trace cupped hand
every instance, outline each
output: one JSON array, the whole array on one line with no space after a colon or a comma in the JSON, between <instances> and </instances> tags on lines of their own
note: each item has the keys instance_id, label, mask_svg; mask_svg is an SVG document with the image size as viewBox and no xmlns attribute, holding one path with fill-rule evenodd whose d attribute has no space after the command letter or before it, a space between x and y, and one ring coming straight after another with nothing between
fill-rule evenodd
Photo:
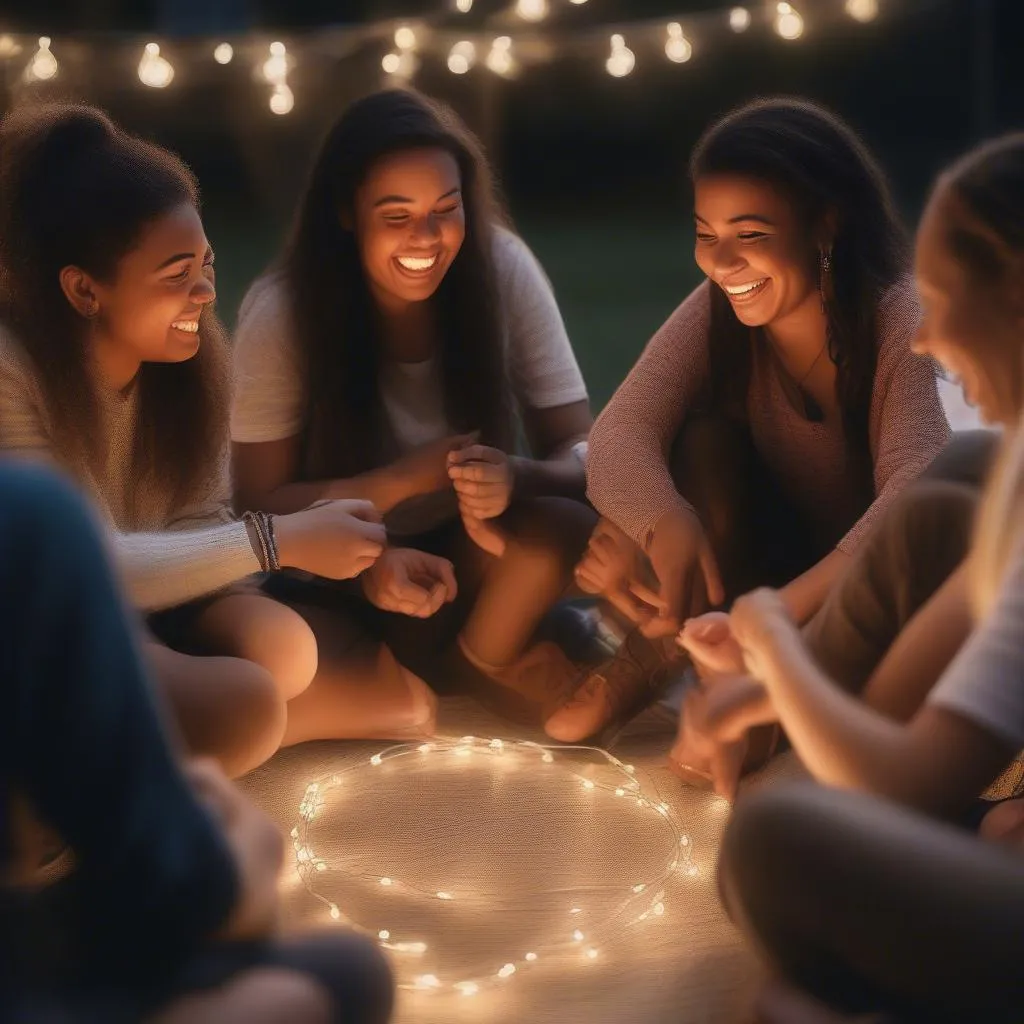
<instances>
[{"instance_id":1,"label":"cupped hand","mask_svg":"<svg viewBox=\"0 0 1024 1024\"><path fill-rule=\"evenodd\" d=\"M506 510L511 502L515 479L513 467L509 456L498 448L475 444L450 451L447 456L447 473L458 496L460 511L463 515L482 520L496 518Z\"/></svg>"},{"instance_id":2,"label":"cupped hand","mask_svg":"<svg viewBox=\"0 0 1024 1024\"><path fill-rule=\"evenodd\" d=\"M387 550L362 577L362 587L369 601L382 610L419 618L427 618L435 614L444 604L453 601L457 593L457 585L452 563L446 559L418 550L406 548L393 548Z\"/></svg>"}]
</instances>

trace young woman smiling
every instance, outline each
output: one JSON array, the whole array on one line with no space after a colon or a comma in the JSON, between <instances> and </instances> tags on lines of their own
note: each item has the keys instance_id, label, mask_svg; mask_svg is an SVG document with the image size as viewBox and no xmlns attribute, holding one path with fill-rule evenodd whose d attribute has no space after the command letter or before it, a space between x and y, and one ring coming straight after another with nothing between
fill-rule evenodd
<instances>
[{"instance_id":1,"label":"young woman smiling","mask_svg":"<svg viewBox=\"0 0 1024 1024\"><path fill-rule=\"evenodd\" d=\"M149 653L192 752L216 756L231 774L243 773L273 753L285 737L287 705L301 713L317 663L316 639L298 615L254 590L234 585L276 561L336 578L352 577L375 562L386 541L379 517L366 502L336 502L277 520L273 536L262 519L237 520L230 511L227 419L229 371L225 339L212 308L215 293L212 254L198 211L198 184L177 156L120 130L102 112L83 106L54 106L13 112L0 127L0 447L11 453L54 461L70 472L105 512L118 561L133 602L149 616ZM413 721L430 724L432 708L406 701L365 713L356 726L367 734L404 732Z\"/></svg>"},{"instance_id":2,"label":"young woman smiling","mask_svg":"<svg viewBox=\"0 0 1024 1024\"><path fill-rule=\"evenodd\" d=\"M582 587L608 596L652 638L673 635L684 620L770 579L800 622L812 615L885 506L932 461L949 436L931 364L909 349L920 314L908 273L906 243L882 173L852 131L833 115L806 101L770 98L739 108L707 131L691 155L697 263L708 279L689 296L655 335L596 423L589 440L588 495L604 519L576 573ZM638 657L633 643L618 664L591 678L547 729L560 739L579 739L634 705L652 660Z\"/></svg>"},{"instance_id":3,"label":"young woman smiling","mask_svg":"<svg viewBox=\"0 0 1024 1024\"><path fill-rule=\"evenodd\" d=\"M370 693L398 659L421 674L431 673L437 653L459 635L452 671L473 676L511 709L532 715L574 672L554 645L537 646L522 656L539 621L572 580L572 570L594 521L581 501L584 488L582 447L591 423L587 394L549 283L525 243L504 226L480 147L450 111L409 91L385 91L353 103L328 133L299 207L291 239L278 265L254 284L241 309L236 342L236 392L232 418L236 490L239 505L287 513L328 497L367 497L383 514L390 535L443 558L446 567L396 575L386 555L362 580L359 593L326 592L309 581L294 581L287 594L320 638L320 676L344 687L361 678ZM520 419L531 455L517 454L516 421Z\"/></svg>"}]
</instances>

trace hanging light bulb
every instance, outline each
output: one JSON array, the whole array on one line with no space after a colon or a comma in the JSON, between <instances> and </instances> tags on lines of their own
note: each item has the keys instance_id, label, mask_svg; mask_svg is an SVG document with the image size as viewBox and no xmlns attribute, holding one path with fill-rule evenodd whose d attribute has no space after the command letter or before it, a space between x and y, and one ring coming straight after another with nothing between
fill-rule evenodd
<instances>
[{"instance_id":1,"label":"hanging light bulb","mask_svg":"<svg viewBox=\"0 0 1024 1024\"><path fill-rule=\"evenodd\" d=\"M271 111L276 115L286 115L294 108L294 96L289 86L283 82L275 84L270 97L269 106Z\"/></svg>"},{"instance_id":2,"label":"hanging light bulb","mask_svg":"<svg viewBox=\"0 0 1024 1024\"><path fill-rule=\"evenodd\" d=\"M408 49L397 53L388 53L382 59L381 65L383 70L397 79L408 81L415 75L419 68L419 60L413 50Z\"/></svg>"},{"instance_id":3,"label":"hanging light bulb","mask_svg":"<svg viewBox=\"0 0 1024 1024\"><path fill-rule=\"evenodd\" d=\"M472 68L476 61L476 48L474 42L463 40L454 44L449 54L447 64L450 71L455 74L465 74Z\"/></svg>"},{"instance_id":4,"label":"hanging light bulb","mask_svg":"<svg viewBox=\"0 0 1024 1024\"><path fill-rule=\"evenodd\" d=\"M667 39L665 45L665 52L668 59L676 63L686 63L692 56L692 44L687 40L679 23L673 22L667 25Z\"/></svg>"},{"instance_id":5,"label":"hanging light bulb","mask_svg":"<svg viewBox=\"0 0 1024 1024\"><path fill-rule=\"evenodd\" d=\"M418 42L416 34L412 28L408 26L401 26L396 31L394 37L395 46L402 51L408 51L415 50Z\"/></svg>"},{"instance_id":6,"label":"hanging light bulb","mask_svg":"<svg viewBox=\"0 0 1024 1024\"><path fill-rule=\"evenodd\" d=\"M511 53L512 41L509 36L501 36L495 38L485 60L487 67L496 74L507 76L513 74L516 68L516 63Z\"/></svg>"},{"instance_id":7,"label":"hanging light bulb","mask_svg":"<svg viewBox=\"0 0 1024 1024\"><path fill-rule=\"evenodd\" d=\"M516 13L524 20L537 22L544 19L549 12L549 7L548 0L517 0Z\"/></svg>"},{"instance_id":8,"label":"hanging light bulb","mask_svg":"<svg viewBox=\"0 0 1024 1024\"><path fill-rule=\"evenodd\" d=\"M611 38L611 53L605 64L608 73L614 77L624 77L631 73L635 66L635 54L625 45L624 36L615 33Z\"/></svg>"},{"instance_id":9,"label":"hanging light bulb","mask_svg":"<svg viewBox=\"0 0 1024 1024\"><path fill-rule=\"evenodd\" d=\"M571 3L575 5L580 5L584 4L588 1L586 0L570 0L570 4Z\"/></svg>"},{"instance_id":10,"label":"hanging light bulb","mask_svg":"<svg viewBox=\"0 0 1024 1024\"><path fill-rule=\"evenodd\" d=\"M461 13L468 13L471 11L473 4L473 0L455 0L455 8Z\"/></svg>"},{"instance_id":11,"label":"hanging light bulb","mask_svg":"<svg viewBox=\"0 0 1024 1024\"><path fill-rule=\"evenodd\" d=\"M735 7L730 10L729 17L730 28L737 33L742 33L750 26L751 20L750 11L743 7Z\"/></svg>"},{"instance_id":12,"label":"hanging light bulb","mask_svg":"<svg viewBox=\"0 0 1024 1024\"><path fill-rule=\"evenodd\" d=\"M173 80L174 70L169 61L160 54L160 47L154 41L146 44L143 55L138 66L138 77L143 84L152 88L165 88Z\"/></svg>"},{"instance_id":13,"label":"hanging light bulb","mask_svg":"<svg viewBox=\"0 0 1024 1024\"><path fill-rule=\"evenodd\" d=\"M779 2L776 9L775 29L778 35L784 39L790 41L798 39L803 34L804 28L803 17L787 2Z\"/></svg>"},{"instance_id":14,"label":"hanging light bulb","mask_svg":"<svg viewBox=\"0 0 1024 1024\"><path fill-rule=\"evenodd\" d=\"M270 44L269 51L270 55L261 68L263 76L268 83L276 85L285 84L289 67L289 60L285 46L282 42L276 41Z\"/></svg>"},{"instance_id":15,"label":"hanging light bulb","mask_svg":"<svg viewBox=\"0 0 1024 1024\"><path fill-rule=\"evenodd\" d=\"M25 75L28 80L46 81L55 77L58 71L58 63L50 49L51 41L50 37L43 36L38 39L38 48L26 69Z\"/></svg>"},{"instance_id":16,"label":"hanging light bulb","mask_svg":"<svg viewBox=\"0 0 1024 1024\"><path fill-rule=\"evenodd\" d=\"M234 53L233 48L230 43L224 42L217 45L213 53L214 58L217 63L223 65L227 65L232 61Z\"/></svg>"},{"instance_id":17,"label":"hanging light bulb","mask_svg":"<svg viewBox=\"0 0 1024 1024\"><path fill-rule=\"evenodd\" d=\"M845 8L848 15L859 22L866 23L877 17L879 10L878 0L846 0Z\"/></svg>"}]
</instances>

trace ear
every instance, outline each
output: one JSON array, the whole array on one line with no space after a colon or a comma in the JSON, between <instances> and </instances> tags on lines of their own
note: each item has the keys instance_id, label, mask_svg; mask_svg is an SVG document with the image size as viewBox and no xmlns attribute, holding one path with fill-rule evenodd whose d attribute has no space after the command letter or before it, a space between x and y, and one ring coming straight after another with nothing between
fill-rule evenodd
<instances>
[{"instance_id":1,"label":"ear","mask_svg":"<svg viewBox=\"0 0 1024 1024\"><path fill-rule=\"evenodd\" d=\"M99 304L96 287L91 277L79 268L72 266L66 266L60 271L59 280L63 293L73 308L84 318L91 319L99 313Z\"/></svg>"}]
</instances>

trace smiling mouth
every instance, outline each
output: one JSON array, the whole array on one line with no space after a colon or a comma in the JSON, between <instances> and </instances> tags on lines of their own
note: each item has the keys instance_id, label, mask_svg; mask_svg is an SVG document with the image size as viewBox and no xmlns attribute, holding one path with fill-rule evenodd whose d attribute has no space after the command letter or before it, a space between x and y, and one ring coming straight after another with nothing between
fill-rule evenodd
<instances>
[{"instance_id":1,"label":"smiling mouth","mask_svg":"<svg viewBox=\"0 0 1024 1024\"><path fill-rule=\"evenodd\" d=\"M199 333L199 319L193 320L180 320L172 323L171 327L181 332L194 335Z\"/></svg>"},{"instance_id":2,"label":"smiling mouth","mask_svg":"<svg viewBox=\"0 0 1024 1024\"><path fill-rule=\"evenodd\" d=\"M754 281L735 285L720 285L733 303L740 303L748 301L760 295L769 283L769 278L763 278Z\"/></svg>"},{"instance_id":3,"label":"smiling mouth","mask_svg":"<svg viewBox=\"0 0 1024 1024\"><path fill-rule=\"evenodd\" d=\"M417 275L425 275L435 268L439 260L439 254L435 254L425 257L421 257L401 256L395 257L395 261L402 270L408 274Z\"/></svg>"}]
</instances>

